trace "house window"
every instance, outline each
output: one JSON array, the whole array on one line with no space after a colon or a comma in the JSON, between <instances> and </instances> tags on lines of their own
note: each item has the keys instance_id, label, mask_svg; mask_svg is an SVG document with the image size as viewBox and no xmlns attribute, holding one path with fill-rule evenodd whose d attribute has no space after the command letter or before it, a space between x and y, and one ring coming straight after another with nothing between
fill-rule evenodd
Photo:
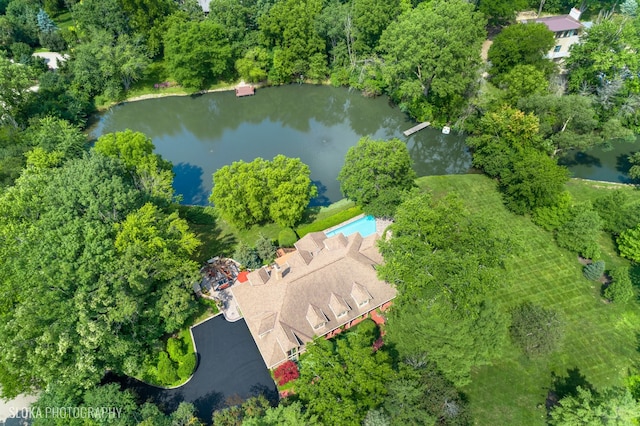
<instances>
[{"instance_id":1,"label":"house window","mask_svg":"<svg viewBox=\"0 0 640 426\"><path fill-rule=\"evenodd\" d=\"M288 357L292 357L296 355L298 352L298 348L295 347L293 348L287 352Z\"/></svg>"},{"instance_id":2,"label":"house window","mask_svg":"<svg viewBox=\"0 0 640 426\"><path fill-rule=\"evenodd\" d=\"M562 46L558 45L554 47L554 53L556 53L560 52L561 48L561 47Z\"/></svg>"},{"instance_id":3,"label":"house window","mask_svg":"<svg viewBox=\"0 0 640 426\"><path fill-rule=\"evenodd\" d=\"M336 316L339 318L345 316L347 313L347 311L344 311L340 313Z\"/></svg>"},{"instance_id":4,"label":"house window","mask_svg":"<svg viewBox=\"0 0 640 426\"><path fill-rule=\"evenodd\" d=\"M357 305L360 307L362 307L368 304L369 302L369 300L367 299Z\"/></svg>"},{"instance_id":5,"label":"house window","mask_svg":"<svg viewBox=\"0 0 640 426\"><path fill-rule=\"evenodd\" d=\"M316 330L319 329L325 326L326 324L326 322L322 322L313 327L315 331Z\"/></svg>"}]
</instances>

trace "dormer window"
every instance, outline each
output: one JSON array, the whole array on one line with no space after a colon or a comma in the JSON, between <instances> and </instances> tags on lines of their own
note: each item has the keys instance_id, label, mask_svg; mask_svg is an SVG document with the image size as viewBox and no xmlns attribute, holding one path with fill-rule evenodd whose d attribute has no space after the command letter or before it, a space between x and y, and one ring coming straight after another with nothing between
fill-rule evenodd
<instances>
[{"instance_id":1,"label":"dormer window","mask_svg":"<svg viewBox=\"0 0 640 426\"><path fill-rule=\"evenodd\" d=\"M359 307L362 307L368 304L369 303L369 299L365 299L367 300L362 301L359 303L358 304Z\"/></svg>"},{"instance_id":2,"label":"dormer window","mask_svg":"<svg viewBox=\"0 0 640 426\"><path fill-rule=\"evenodd\" d=\"M316 330L323 328L326 324L328 320L326 316L321 309L316 306L309 304L306 317L309 323L315 331Z\"/></svg>"},{"instance_id":3,"label":"dormer window","mask_svg":"<svg viewBox=\"0 0 640 426\"><path fill-rule=\"evenodd\" d=\"M331 310L337 318L344 317L351 308L345 301L344 298L332 292L329 302L329 306Z\"/></svg>"},{"instance_id":4,"label":"dormer window","mask_svg":"<svg viewBox=\"0 0 640 426\"><path fill-rule=\"evenodd\" d=\"M325 326L326 324L326 322L322 322L317 324L312 328L315 330L317 330Z\"/></svg>"}]
</instances>

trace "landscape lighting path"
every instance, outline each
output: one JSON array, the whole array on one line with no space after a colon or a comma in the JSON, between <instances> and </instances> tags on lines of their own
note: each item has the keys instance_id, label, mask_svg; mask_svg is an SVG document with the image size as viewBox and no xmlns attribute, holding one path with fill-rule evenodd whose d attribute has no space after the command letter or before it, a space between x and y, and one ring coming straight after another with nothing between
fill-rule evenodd
<instances>
[{"instance_id":1,"label":"landscape lighting path","mask_svg":"<svg viewBox=\"0 0 640 426\"><path fill-rule=\"evenodd\" d=\"M156 403L164 412L174 411L183 400L195 404L199 418L210 424L213 410L223 407L228 398L238 396L244 399L263 393L270 401L276 402L278 397L276 386L263 361L244 320L229 323L221 314L191 328L198 357L198 366L192 378L185 385L172 389L162 389L141 382L132 378L120 378L110 377L108 381L121 383L123 387L135 391L143 401L150 400Z\"/></svg>"}]
</instances>

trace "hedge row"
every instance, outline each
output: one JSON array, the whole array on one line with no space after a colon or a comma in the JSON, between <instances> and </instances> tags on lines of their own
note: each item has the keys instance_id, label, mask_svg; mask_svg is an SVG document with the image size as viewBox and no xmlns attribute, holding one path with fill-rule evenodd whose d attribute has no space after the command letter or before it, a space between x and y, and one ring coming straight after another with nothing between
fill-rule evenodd
<instances>
[{"instance_id":1,"label":"hedge row","mask_svg":"<svg viewBox=\"0 0 640 426\"><path fill-rule=\"evenodd\" d=\"M297 233L300 239L309 233L313 232L322 231L326 229L339 224L358 215L363 213L360 207L355 206L323 219L314 222L308 225L305 225L297 228Z\"/></svg>"}]
</instances>

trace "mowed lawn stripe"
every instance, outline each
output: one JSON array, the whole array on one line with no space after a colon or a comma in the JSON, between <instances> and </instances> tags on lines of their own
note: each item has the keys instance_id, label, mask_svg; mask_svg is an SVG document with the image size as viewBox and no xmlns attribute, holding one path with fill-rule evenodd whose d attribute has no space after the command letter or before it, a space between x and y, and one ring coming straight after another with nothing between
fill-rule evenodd
<instances>
[{"instance_id":1,"label":"mowed lawn stripe","mask_svg":"<svg viewBox=\"0 0 640 426\"><path fill-rule=\"evenodd\" d=\"M428 176L417 180L421 188L431 190L436 197L449 192L458 192L471 212L488 214L507 230L517 244L517 249L506 262L503 279L493 298L506 312L524 301L531 301L555 310L562 314L565 324L565 336L561 350L543 359L528 360L513 346L509 345L502 357L491 366L479 367L474 373L472 383L464 389L470 400L474 419L478 425L503 424L544 425L546 420L545 399L552 384L552 374L566 376L568 370L577 369L595 387L619 385L637 357L637 335L640 331L640 308L636 301L622 306L602 302L600 284L585 280L576 254L557 247L552 234L534 225L528 218L514 215L506 210L494 181L482 175ZM611 238L604 234L602 238L604 258L616 265L628 265L627 261L616 256ZM571 181L572 190L581 194L582 200L595 189L579 189L580 182Z\"/></svg>"}]
</instances>

